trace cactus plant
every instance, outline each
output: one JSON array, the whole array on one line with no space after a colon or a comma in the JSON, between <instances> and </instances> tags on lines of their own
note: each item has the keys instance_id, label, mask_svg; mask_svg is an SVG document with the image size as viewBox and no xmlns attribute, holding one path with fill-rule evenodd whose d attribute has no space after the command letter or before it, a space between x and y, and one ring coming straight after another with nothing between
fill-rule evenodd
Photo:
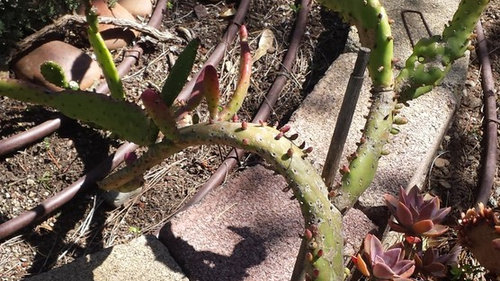
<instances>
[{"instance_id":1,"label":"cactus plant","mask_svg":"<svg viewBox=\"0 0 500 281\"><path fill-rule=\"evenodd\" d=\"M364 258L359 254L352 259L354 263L361 273L367 277L369 277L373 280L385 280L403 281L412 280L408 278L413 274L415 268L415 262L404 258L405 254L404 250L398 246L384 251L380 240L375 236L369 233L365 238L363 246L364 248Z\"/></svg>"},{"instance_id":2,"label":"cactus plant","mask_svg":"<svg viewBox=\"0 0 500 281\"><path fill-rule=\"evenodd\" d=\"M477 209L473 208L469 209L466 213L462 213L462 218L458 229L459 241L472 252L480 264L496 275L500 274L500 213L484 206L483 203L479 203Z\"/></svg>"},{"instance_id":3,"label":"cactus plant","mask_svg":"<svg viewBox=\"0 0 500 281\"><path fill-rule=\"evenodd\" d=\"M344 20L357 27L361 40L362 46L372 49L368 67L372 81L372 102L363 133L354 157L350 158L349 172L343 174L341 182L332 200L337 207L343 212L355 203L360 195L367 189L374 177L380 157L386 153L384 146L388 141L393 125L393 118L398 102L405 102L431 89L440 82L453 62L467 50L467 43L475 23L490 0L462 0L452 20L441 36L423 40L415 48L414 54L408 58L407 65L394 83L392 70L393 50L393 40L390 28L390 22L384 9L378 0L319 0L323 5L341 14Z\"/></svg>"},{"instance_id":4,"label":"cactus plant","mask_svg":"<svg viewBox=\"0 0 500 281\"><path fill-rule=\"evenodd\" d=\"M451 209L450 207L444 208L440 208L440 202L438 197L433 197L429 199L424 199L424 196L419 193L418 187L414 186L407 194L402 187L400 190L399 199L396 199L394 196L387 194L384 197L389 210L394 217L396 222L389 220L389 225L392 230L414 236L422 236L433 237L441 235L448 230L448 227L440 224Z\"/></svg>"}]
</instances>

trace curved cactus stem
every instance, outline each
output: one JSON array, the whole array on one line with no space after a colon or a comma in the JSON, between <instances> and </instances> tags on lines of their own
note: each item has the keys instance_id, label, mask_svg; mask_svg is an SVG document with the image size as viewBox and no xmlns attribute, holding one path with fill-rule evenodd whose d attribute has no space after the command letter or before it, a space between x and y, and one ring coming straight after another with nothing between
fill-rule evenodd
<instances>
[{"instance_id":1,"label":"curved cactus stem","mask_svg":"<svg viewBox=\"0 0 500 281\"><path fill-rule=\"evenodd\" d=\"M430 38L421 39L414 48L413 54L406 61L405 66L396 79L396 90L400 95L399 102L406 102L430 91L441 82L449 71L454 61L463 56L465 52L469 47L471 35L476 23L484 9L488 6L489 0L462 0L449 25L445 27L442 35L437 35Z\"/></svg>"},{"instance_id":2,"label":"curved cactus stem","mask_svg":"<svg viewBox=\"0 0 500 281\"><path fill-rule=\"evenodd\" d=\"M51 83L59 87L64 88L68 88L69 86L69 82L68 82L65 74L64 71L60 65L53 61L46 61L40 65L40 71L44 78Z\"/></svg>"},{"instance_id":3,"label":"curved cactus stem","mask_svg":"<svg viewBox=\"0 0 500 281\"><path fill-rule=\"evenodd\" d=\"M164 134L166 138L170 139L174 139L177 137L178 133L176 125L176 119L170 107L169 108L160 95L156 91L151 89L147 89L142 93L141 98L146 110L160 130Z\"/></svg>"},{"instance_id":4,"label":"curved cactus stem","mask_svg":"<svg viewBox=\"0 0 500 281\"><path fill-rule=\"evenodd\" d=\"M177 59L168 76L162 88L161 97L170 108L186 83L188 77L191 72L196 56L200 41L199 39L194 39L189 42L185 49L182 52Z\"/></svg>"},{"instance_id":5,"label":"curved cactus stem","mask_svg":"<svg viewBox=\"0 0 500 281\"><path fill-rule=\"evenodd\" d=\"M305 233L311 234L303 237L308 241L307 255L313 259L307 259L306 270L307 274L317 280L343 280L343 238L341 230L342 222L340 213L329 201L327 197L327 190L322 180L310 163L303 159L305 155L303 151L286 138L274 139L281 132L273 128L256 124L247 124L244 129L241 123L217 122L210 124L199 124L179 129L179 136L177 141L167 140L150 146L148 151L130 165L109 176L99 183L100 187L107 190L116 189L139 176L147 169L160 162L165 158L189 146L207 144L222 144L241 148L258 154L271 164L280 173L288 180L296 198L299 200L306 227Z\"/></svg>"},{"instance_id":6,"label":"curved cactus stem","mask_svg":"<svg viewBox=\"0 0 500 281\"><path fill-rule=\"evenodd\" d=\"M52 92L29 83L11 79L0 79L0 95L31 103L53 107L67 116L78 120L95 124L105 129L117 134L120 138L142 145L148 145L154 143L158 134L158 129L151 120L140 107L132 103L117 100L105 95L82 91L71 91L67 90L59 92Z\"/></svg>"},{"instance_id":7,"label":"curved cactus stem","mask_svg":"<svg viewBox=\"0 0 500 281\"><path fill-rule=\"evenodd\" d=\"M251 74L252 66L252 58L249 47L248 42L248 33L246 28L243 24L240 27L240 42L241 54L239 74L239 79L234 93L229 102L225 105L223 109L219 114L219 120L224 121L228 121L237 113L241 106L247 94L250 83Z\"/></svg>"},{"instance_id":8,"label":"curved cactus stem","mask_svg":"<svg viewBox=\"0 0 500 281\"><path fill-rule=\"evenodd\" d=\"M88 32L89 41L95 53L98 62L102 69L112 97L118 100L125 100L125 95L121 79L119 75L116 67L113 61L112 55L106 46L102 37L98 30L98 22L97 15L94 9L88 1L86 1L86 18L89 25L87 34Z\"/></svg>"}]
</instances>

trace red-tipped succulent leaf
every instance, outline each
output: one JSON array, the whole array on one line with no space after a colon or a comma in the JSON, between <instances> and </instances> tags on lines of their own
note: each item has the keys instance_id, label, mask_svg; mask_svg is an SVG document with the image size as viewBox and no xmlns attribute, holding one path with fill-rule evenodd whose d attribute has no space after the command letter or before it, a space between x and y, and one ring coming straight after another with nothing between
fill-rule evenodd
<instances>
[{"instance_id":1,"label":"red-tipped succulent leaf","mask_svg":"<svg viewBox=\"0 0 500 281\"><path fill-rule=\"evenodd\" d=\"M387 205L391 213L396 221L390 220L389 224L392 230L414 236L422 236L433 237L441 235L448 230L448 227L440 224L448 213L450 212L450 208L440 208L440 201L438 197L432 197L429 199L424 199L424 196L420 194L417 187L413 187L407 194L402 187L400 190L400 194L398 199L391 195L387 194L384 196Z\"/></svg>"}]
</instances>

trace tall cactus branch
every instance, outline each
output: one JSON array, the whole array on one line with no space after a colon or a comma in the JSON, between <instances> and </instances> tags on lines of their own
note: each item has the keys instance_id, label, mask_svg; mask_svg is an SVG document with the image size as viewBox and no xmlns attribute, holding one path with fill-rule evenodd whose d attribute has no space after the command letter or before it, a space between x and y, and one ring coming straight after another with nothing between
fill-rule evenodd
<instances>
[{"instance_id":1,"label":"tall cactus branch","mask_svg":"<svg viewBox=\"0 0 500 281\"><path fill-rule=\"evenodd\" d=\"M211 124L204 123L178 129L178 136L175 141L167 140L150 146L148 151L130 165L112 174L99 183L100 187L107 190L116 189L139 176L146 170L159 163L165 158L190 146L206 144L221 144L241 148L260 155L287 179L294 193L295 198L299 201L306 226L304 237L308 243L308 249L306 271L313 280L341 280L343 276L343 237L341 231L341 214L328 200L324 183L313 167L304 159L307 154L285 137L275 137L283 134L274 128L255 124L224 122L216 122Z\"/></svg>"},{"instance_id":2,"label":"tall cactus branch","mask_svg":"<svg viewBox=\"0 0 500 281\"><path fill-rule=\"evenodd\" d=\"M342 170L342 181L333 199L334 205L343 212L354 204L362 193L368 188L374 177L383 148L389 138L393 120L393 110L396 104L393 88L393 74L392 70L393 48L393 38L391 34L390 22L385 10L378 0L319 0L323 5L341 14L344 20L357 27L362 45L372 50L368 65L369 74L372 80L372 93L370 110L364 130L355 155L351 161L349 167Z\"/></svg>"},{"instance_id":3,"label":"tall cactus branch","mask_svg":"<svg viewBox=\"0 0 500 281\"><path fill-rule=\"evenodd\" d=\"M399 102L406 102L428 92L435 86L441 82L449 71L454 61L463 56L465 52L470 46L470 38L475 25L484 9L488 6L489 0L462 0L453 18L445 28L442 35L437 35L430 38L421 39L415 46L413 53L406 61L405 68L401 71L396 80L396 90L400 95Z\"/></svg>"}]
</instances>

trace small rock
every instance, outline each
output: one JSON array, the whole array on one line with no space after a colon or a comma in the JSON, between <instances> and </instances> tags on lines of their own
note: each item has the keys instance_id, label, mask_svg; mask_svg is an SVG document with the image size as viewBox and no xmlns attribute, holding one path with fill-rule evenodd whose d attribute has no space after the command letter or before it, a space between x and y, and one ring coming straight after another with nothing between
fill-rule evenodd
<instances>
[{"instance_id":1,"label":"small rock","mask_svg":"<svg viewBox=\"0 0 500 281\"><path fill-rule=\"evenodd\" d=\"M446 167L450 164L449 160L441 158L437 158L434 163L435 167L440 168Z\"/></svg>"},{"instance_id":2,"label":"small rock","mask_svg":"<svg viewBox=\"0 0 500 281\"><path fill-rule=\"evenodd\" d=\"M126 29L122 27L117 27L111 24L99 24L98 28L100 33L104 40L107 47L112 50L121 48L126 46L132 42L139 33L130 29ZM119 3L115 3L111 9L108 6L107 1L103 0L93 0L93 5L97 10L97 15L105 17L111 17L119 19L124 19L132 21L136 21L134 16L126 9L121 5ZM78 10L78 15L85 15L85 9L82 5Z\"/></svg>"},{"instance_id":3,"label":"small rock","mask_svg":"<svg viewBox=\"0 0 500 281\"><path fill-rule=\"evenodd\" d=\"M40 46L21 58L14 64L13 69L18 78L27 80L44 86L52 90L57 91L62 89L44 79L40 71L40 65L46 61L53 61L61 66L68 80L73 80L79 83L81 89L86 89L93 85L94 81L99 79L102 74L101 70L97 63L79 49L61 41L50 41Z\"/></svg>"},{"instance_id":4,"label":"small rock","mask_svg":"<svg viewBox=\"0 0 500 281\"><path fill-rule=\"evenodd\" d=\"M450 189L452 187L450 183L446 181L442 180L439 181L440 186L444 187L442 188Z\"/></svg>"},{"instance_id":5,"label":"small rock","mask_svg":"<svg viewBox=\"0 0 500 281\"><path fill-rule=\"evenodd\" d=\"M208 12L205 6L200 4L199 4L195 6L194 9L195 14L198 19L202 19L208 16Z\"/></svg>"},{"instance_id":6,"label":"small rock","mask_svg":"<svg viewBox=\"0 0 500 281\"><path fill-rule=\"evenodd\" d=\"M476 82L475 82L471 80L466 80L465 85L470 87L473 88L476 86Z\"/></svg>"},{"instance_id":7,"label":"small rock","mask_svg":"<svg viewBox=\"0 0 500 281\"><path fill-rule=\"evenodd\" d=\"M26 181L27 185L31 185L29 186L34 185L37 183L32 179L27 179Z\"/></svg>"},{"instance_id":8,"label":"small rock","mask_svg":"<svg viewBox=\"0 0 500 281\"><path fill-rule=\"evenodd\" d=\"M138 16L145 17L150 16L153 10L153 6L151 0L119 0L118 3L131 13L134 16Z\"/></svg>"}]
</instances>

